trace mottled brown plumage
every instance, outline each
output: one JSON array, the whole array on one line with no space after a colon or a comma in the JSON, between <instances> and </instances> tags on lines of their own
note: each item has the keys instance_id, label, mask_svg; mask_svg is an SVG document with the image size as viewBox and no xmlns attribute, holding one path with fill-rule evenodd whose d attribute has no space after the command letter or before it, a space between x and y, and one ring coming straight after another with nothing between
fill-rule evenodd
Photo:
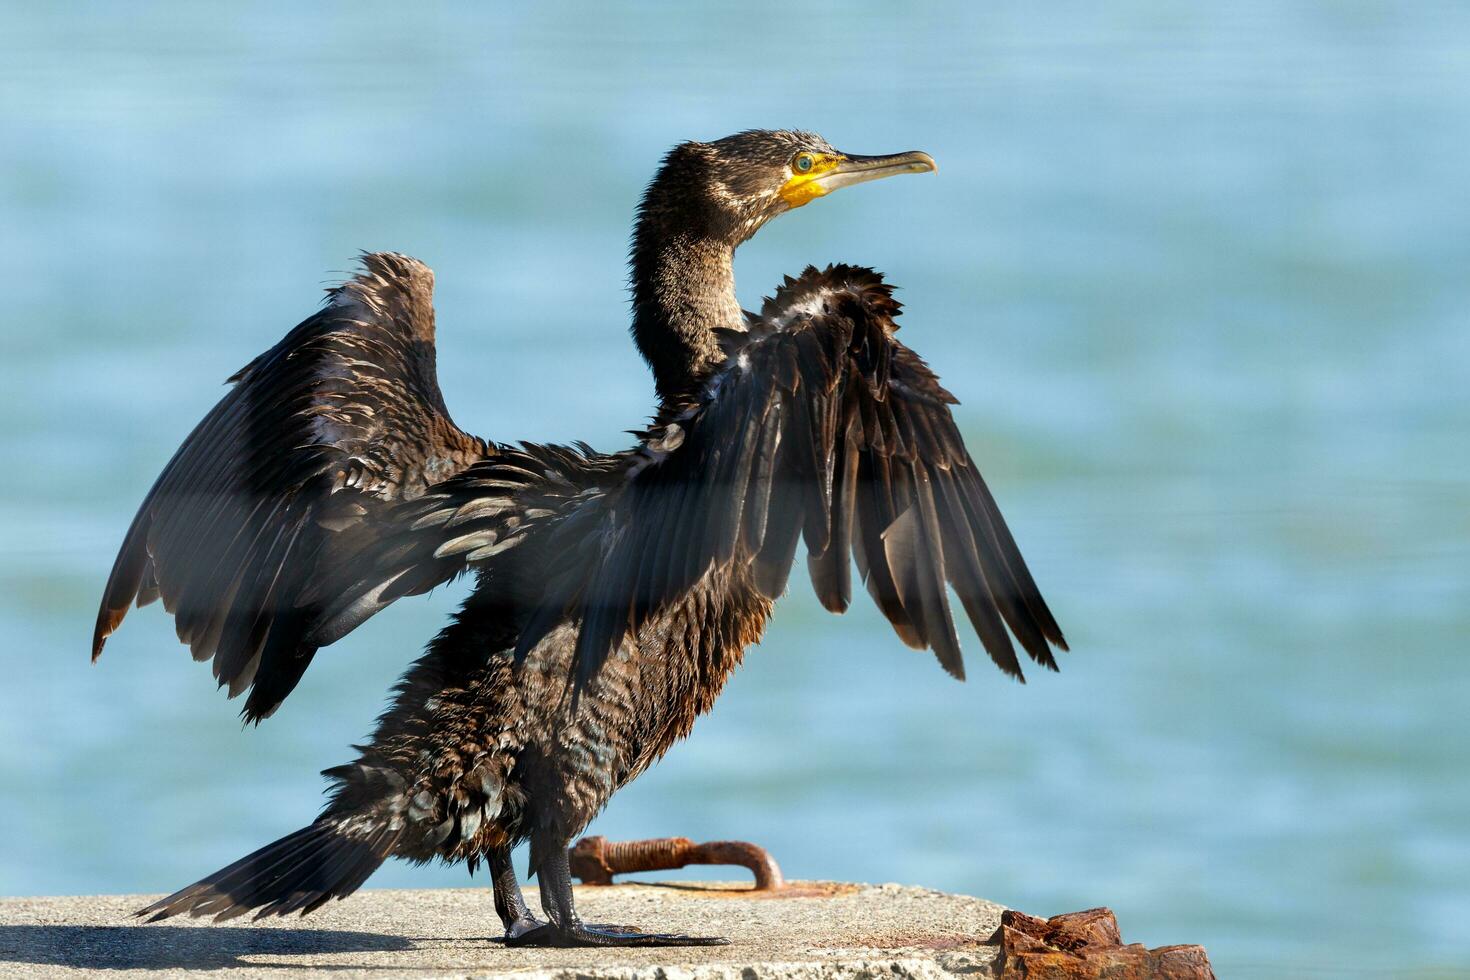
<instances>
[{"instance_id":1,"label":"mottled brown plumage","mask_svg":"<svg viewBox=\"0 0 1470 980\"><path fill-rule=\"evenodd\" d=\"M840 613L850 603L854 560L867 590L905 643L933 650L946 671L964 676L951 589L997 666L1021 677L1011 634L1034 661L1055 669L1050 646L1066 646L953 422L950 395L919 357L895 339L899 306L878 274L848 265L806 270L751 315L735 304L732 252L770 218L838 187L890 173L934 169L928 156L844 157L811 133L754 132L674 149L643 199L632 246L633 337L653 369L661 402L655 421L630 451L603 455L584 447L494 445L463 434L447 416L434 378L431 273L411 258L369 254L363 273L330 294L326 307L235 377L235 387L190 436L150 493L125 540L99 613L94 655L133 602L161 596L197 659L210 658L232 696L248 688L246 718L267 716L294 687L312 655L394 600L474 570L476 590L407 675L356 762L328 771L334 795L316 822L144 910L148 914L288 914L352 892L387 857L488 863L509 942L641 944L707 941L583 926L573 909L565 848L616 792L687 734L763 630L804 541L812 584L825 607ZM528 840L549 924L529 914L510 866L510 848Z\"/></svg>"}]
</instances>

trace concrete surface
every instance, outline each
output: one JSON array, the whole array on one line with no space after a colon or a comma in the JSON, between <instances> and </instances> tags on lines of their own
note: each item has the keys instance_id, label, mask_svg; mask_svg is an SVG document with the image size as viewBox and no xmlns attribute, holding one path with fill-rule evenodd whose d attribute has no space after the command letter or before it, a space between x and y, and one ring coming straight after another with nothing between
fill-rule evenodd
<instances>
[{"instance_id":1,"label":"concrete surface","mask_svg":"<svg viewBox=\"0 0 1470 980\"><path fill-rule=\"evenodd\" d=\"M577 888L577 906L585 919L695 935L724 935L733 941L729 946L618 950L522 950L504 948L488 889L418 890L365 890L306 917L213 924L210 920L176 919L145 925L129 915L158 896L0 899L0 977L51 978L145 974L158 980L205 971L228 971L230 977L484 977L510 974L535 979L605 978L624 980L754 980L758 978L933 978L986 976L997 950L980 944L997 928L1002 907L982 900L912 887L795 882L780 897L751 894L747 885L704 883L627 884Z\"/></svg>"}]
</instances>

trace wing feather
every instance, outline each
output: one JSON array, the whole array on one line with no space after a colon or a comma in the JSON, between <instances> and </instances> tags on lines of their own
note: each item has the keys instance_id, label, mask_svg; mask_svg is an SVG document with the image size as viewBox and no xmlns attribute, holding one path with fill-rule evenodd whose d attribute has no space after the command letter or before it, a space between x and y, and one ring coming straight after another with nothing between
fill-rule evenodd
<instances>
[{"instance_id":1,"label":"wing feather","mask_svg":"<svg viewBox=\"0 0 1470 980\"><path fill-rule=\"evenodd\" d=\"M785 590L798 545L805 539L811 583L826 609L843 612L851 601L851 562L855 562L868 592L905 644L933 650L942 667L958 678L965 674L949 593L952 587L987 652L1001 670L1021 678L1011 635L1036 662L1054 668L1051 648L1066 645L956 427L949 407L955 402L920 358L894 338L899 305L882 279L869 270L836 265L786 282L743 333L722 333L726 359L687 403L669 408L579 517L584 548L572 550L522 635L517 652L523 656L556 624L578 622L576 685L585 685L620 643L685 596L713 566L729 568L770 598Z\"/></svg>"},{"instance_id":2,"label":"wing feather","mask_svg":"<svg viewBox=\"0 0 1470 980\"><path fill-rule=\"evenodd\" d=\"M160 475L130 526L103 593L93 643L94 660L133 604L159 599L174 617L177 634L198 660L213 660L216 677L232 696L250 691L243 713L251 721L267 716L294 687L318 646L338 638L381 606L387 582L401 580L401 570L344 561L395 530L395 508L494 452L491 446L459 430L446 413L435 375L431 271L417 261L393 253L363 255L363 272L329 293L328 304L230 379L234 386L195 428ZM335 622L323 621L324 611L339 606Z\"/></svg>"}]
</instances>

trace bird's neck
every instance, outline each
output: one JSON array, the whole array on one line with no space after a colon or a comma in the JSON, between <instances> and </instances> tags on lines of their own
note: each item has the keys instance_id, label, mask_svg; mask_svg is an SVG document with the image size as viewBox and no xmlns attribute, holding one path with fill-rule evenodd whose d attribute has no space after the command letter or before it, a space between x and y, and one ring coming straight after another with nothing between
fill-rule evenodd
<instances>
[{"instance_id":1,"label":"bird's neck","mask_svg":"<svg viewBox=\"0 0 1470 980\"><path fill-rule=\"evenodd\" d=\"M743 314L736 299L733 266L734 245L716 237L684 232L660 234L646 214L635 232L631 261L633 304L632 333L639 350L652 368L658 393L666 405L682 397L721 356L716 332L718 328L743 329Z\"/></svg>"}]
</instances>

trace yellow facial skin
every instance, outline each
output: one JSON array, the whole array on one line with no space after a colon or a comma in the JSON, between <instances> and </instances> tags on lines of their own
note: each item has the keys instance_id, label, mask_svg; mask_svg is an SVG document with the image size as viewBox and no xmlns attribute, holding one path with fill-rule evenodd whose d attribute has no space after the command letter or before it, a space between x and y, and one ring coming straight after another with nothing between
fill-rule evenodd
<instances>
[{"instance_id":1,"label":"yellow facial skin","mask_svg":"<svg viewBox=\"0 0 1470 980\"><path fill-rule=\"evenodd\" d=\"M792 210L800 207L819 197L826 195L830 189L823 186L815 180L840 165L847 158L841 155L823 154L811 154L814 162L811 168L805 172L795 173L780 189L779 194Z\"/></svg>"}]
</instances>

